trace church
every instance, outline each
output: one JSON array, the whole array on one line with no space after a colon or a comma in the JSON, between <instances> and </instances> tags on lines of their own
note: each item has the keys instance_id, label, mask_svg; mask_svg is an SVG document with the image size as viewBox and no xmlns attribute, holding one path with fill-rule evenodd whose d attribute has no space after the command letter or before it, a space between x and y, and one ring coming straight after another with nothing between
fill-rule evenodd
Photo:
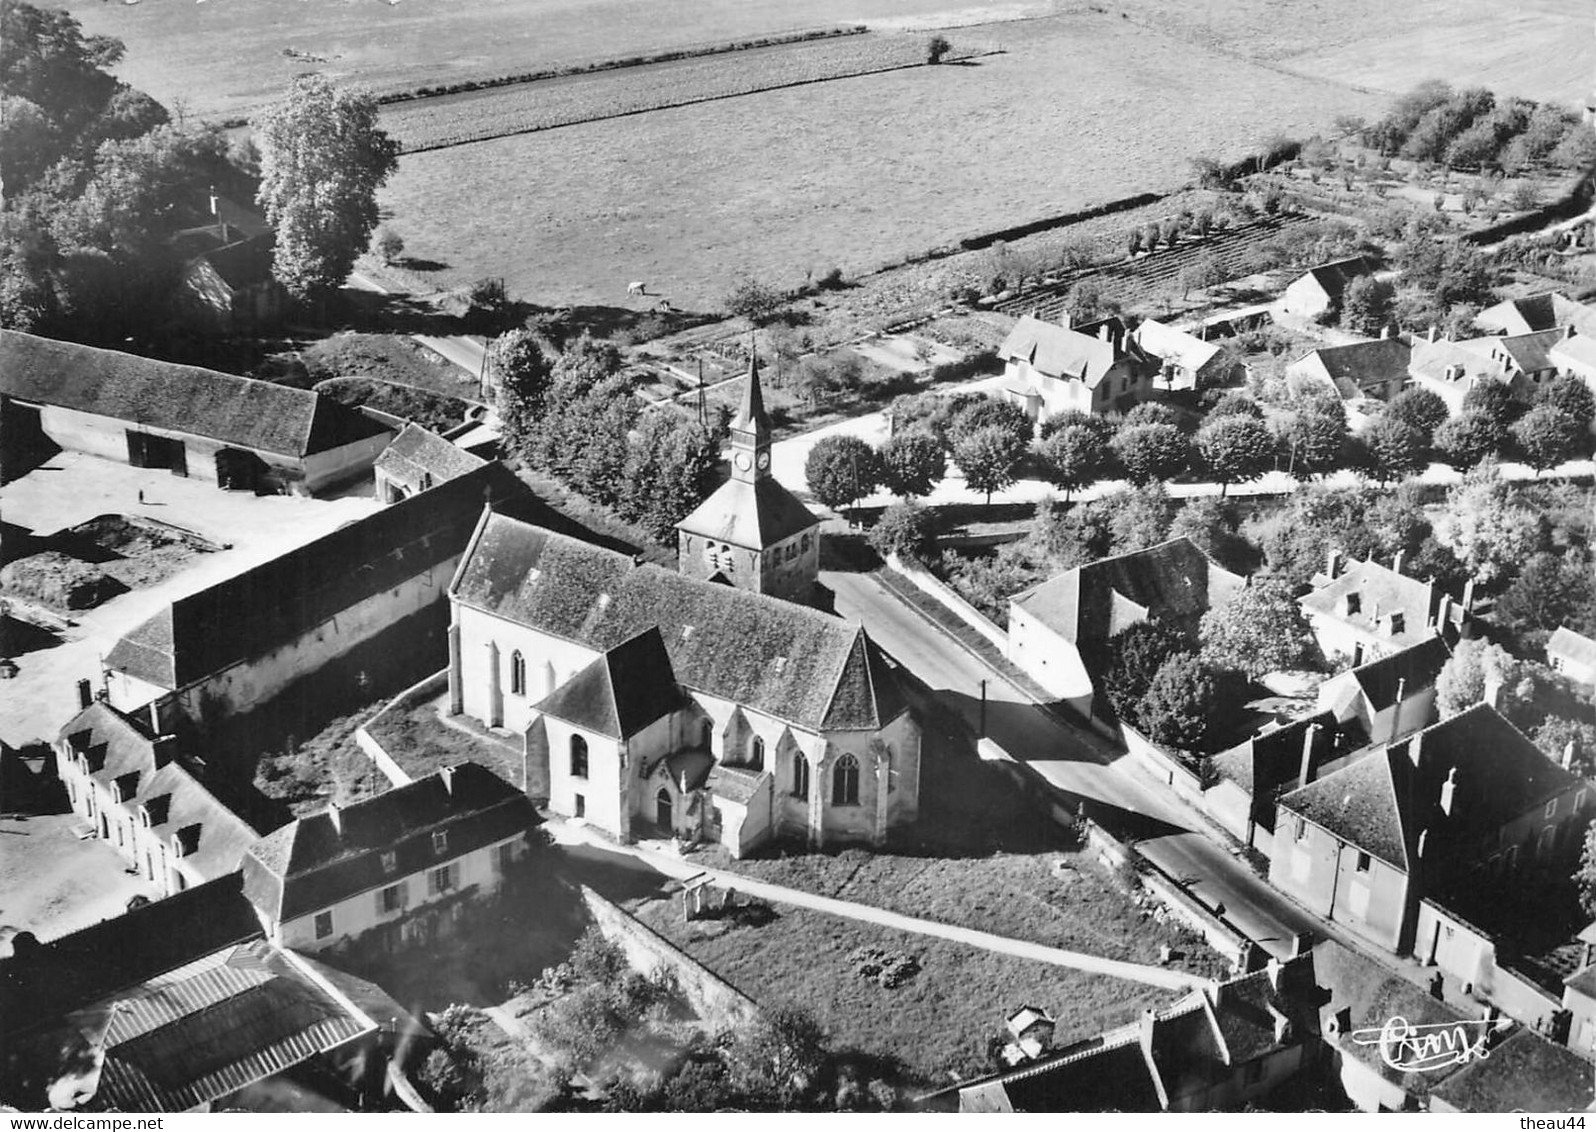
<instances>
[{"instance_id":1,"label":"church","mask_svg":"<svg viewBox=\"0 0 1596 1132\"><path fill-rule=\"evenodd\" d=\"M486 508L450 586L450 707L523 744L525 790L555 813L584 820L620 839L671 837L720 843L737 857L776 837L820 847L843 843L883 844L891 830L916 819L922 736L890 662L861 627L806 606L818 589L819 535L817 519L770 474L770 429L753 368L731 435L732 477L679 525L679 570L672 572Z\"/></svg>"}]
</instances>

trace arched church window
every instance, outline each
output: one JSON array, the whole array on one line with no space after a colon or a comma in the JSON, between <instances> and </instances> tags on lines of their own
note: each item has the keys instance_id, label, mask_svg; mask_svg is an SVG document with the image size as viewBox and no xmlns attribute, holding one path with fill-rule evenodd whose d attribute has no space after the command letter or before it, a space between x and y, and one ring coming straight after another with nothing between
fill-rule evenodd
<instances>
[{"instance_id":1,"label":"arched church window","mask_svg":"<svg viewBox=\"0 0 1596 1132\"><path fill-rule=\"evenodd\" d=\"M765 745L763 739L756 735L750 741L748 754L750 767L757 770L763 768Z\"/></svg>"},{"instance_id":2,"label":"arched church window","mask_svg":"<svg viewBox=\"0 0 1596 1132\"><path fill-rule=\"evenodd\" d=\"M526 666L524 657L518 650L512 653L510 664L510 689L512 694L525 695L527 690L526 681Z\"/></svg>"},{"instance_id":3,"label":"arched church window","mask_svg":"<svg viewBox=\"0 0 1596 1132\"><path fill-rule=\"evenodd\" d=\"M704 720L701 726L701 745L707 751L713 751L713 743L714 729L712 720Z\"/></svg>"},{"instance_id":4,"label":"arched church window","mask_svg":"<svg viewBox=\"0 0 1596 1132\"><path fill-rule=\"evenodd\" d=\"M792 793L795 798L807 799L809 795L809 788L810 770L808 760L801 751L794 754L793 763Z\"/></svg>"},{"instance_id":5,"label":"arched church window","mask_svg":"<svg viewBox=\"0 0 1596 1132\"><path fill-rule=\"evenodd\" d=\"M570 742L570 772L573 778L587 778L589 769L588 746L584 737L580 735L572 735Z\"/></svg>"},{"instance_id":6,"label":"arched church window","mask_svg":"<svg viewBox=\"0 0 1596 1132\"><path fill-rule=\"evenodd\" d=\"M859 800L859 765L855 756L848 754L841 757L836 764L833 773L833 805L856 805Z\"/></svg>"}]
</instances>

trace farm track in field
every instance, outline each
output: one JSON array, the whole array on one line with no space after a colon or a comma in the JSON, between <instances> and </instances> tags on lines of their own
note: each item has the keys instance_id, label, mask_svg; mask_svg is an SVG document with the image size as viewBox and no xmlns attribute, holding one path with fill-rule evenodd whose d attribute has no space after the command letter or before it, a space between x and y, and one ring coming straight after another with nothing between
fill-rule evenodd
<instances>
[{"instance_id":1,"label":"farm track in field","mask_svg":"<svg viewBox=\"0 0 1596 1132\"><path fill-rule=\"evenodd\" d=\"M1028 290L995 304L993 309L1012 316L1031 314L1046 320L1057 319L1064 310L1069 292L1080 282L1089 278L1100 283L1105 291L1117 297L1147 293L1178 281L1182 272L1197 262L1211 259L1226 279L1249 273L1241 270L1257 244L1311 218L1303 215L1266 218L1213 234L1106 267L1090 268Z\"/></svg>"},{"instance_id":2,"label":"farm track in field","mask_svg":"<svg viewBox=\"0 0 1596 1132\"><path fill-rule=\"evenodd\" d=\"M403 154L413 154L793 88L928 66L923 43L915 37L869 34L797 42L572 75L556 76L477 90L392 103L382 109L382 124L400 143ZM945 60L943 66L1001 53L997 48L963 51Z\"/></svg>"}]
</instances>

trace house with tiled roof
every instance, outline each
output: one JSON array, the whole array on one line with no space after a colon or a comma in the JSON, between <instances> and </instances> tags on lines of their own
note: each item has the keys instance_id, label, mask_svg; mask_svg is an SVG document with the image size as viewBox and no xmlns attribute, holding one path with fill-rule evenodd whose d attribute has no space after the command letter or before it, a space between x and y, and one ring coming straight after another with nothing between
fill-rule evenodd
<instances>
[{"instance_id":1,"label":"house with tiled roof","mask_svg":"<svg viewBox=\"0 0 1596 1132\"><path fill-rule=\"evenodd\" d=\"M709 839L739 854L774 836L793 836L817 844L884 841L890 829L914 821L918 808L920 734L892 667L861 627L789 601L675 573L490 510L485 511L450 588L450 707L524 744L527 790L559 814L585 820L624 840L651 834Z\"/></svg>"},{"instance_id":2,"label":"house with tiled roof","mask_svg":"<svg viewBox=\"0 0 1596 1132\"><path fill-rule=\"evenodd\" d=\"M1070 411L1092 414L1122 411L1152 395L1161 367L1116 320L1103 322L1093 334L1023 315L999 347L998 356L1004 363L1002 395L1025 408L1031 419L1039 421Z\"/></svg>"},{"instance_id":3,"label":"house with tiled roof","mask_svg":"<svg viewBox=\"0 0 1596 1132\"><path fill-rule=\"evenodd\" d=\"M1316 691L1318 709L1332 713L1338 724L1360 726L1369 744L1387 744L1436 721L1435 683L1452 652L1444 637L1435 634L1394 652L1383 654L1325 680Z\"/></svg>"},{"instance_id":4,"label":"house with tiled roof","mask_svg":"<svg viewBox=\"0 0 1596 1132\"><path fill-rule=\"evenodd\" d=\"M1424 929L1437 918L1421 911L1422 900L1467 912L1483 892L1572 868L1587 824L1595 812L1588 784L1552 761L1492 707L1479 703L1280 797L1269 882L1314 911L1388 951L1422 953L1428 961L1439 961L1433 933Z\"/></svg>"},{"instance_id":5,"label":"house with tiled roof","mask_svg":"<svg viewBox=\"0 0 1596 1132\"><path fill-rule=\"evenodd\" d=\"M1485 334L1511 336L1572 327L1581 335L1596 335L1596 309L1574 300L1559 292L1543 292L1537 294L1506 300L1485 308L1474 318L1474 326Z\"/></svg>"},{"instance_id":6,"label":"house with tiled roof","mask_svg":"<svg viewBox=\"0 0 1596 1132\"><path fill-rule=\"evenodd\" d=\"M1365 732L1355 723L1343 725L1329 712L1320 712L1260 731L1245 741L1213 756L1210 762L1214 781L1203 793L1203 808L1225 829L1244 844L1268 855L1272 850L1276 826L1276 802L1281 795L1301 787L1342 764L1355 749L1366 744Z\"/></svg>"},{"instance_id":7,"label":"house with tiled roof","mask_svg":"<svg viewBox=\"0 0 1596 1132\"><path fill-rule=\"evenodd\" d=\"M1342 400L1365 398L1389 400L1402 390L1407 378L1411 357L1411 348L1406 341L1394 337L1384 337L1374 340L1315 349L1287 366L1285 375L1293 389L1312 387L1329 388Z\"/></svg>"},{"instance_id":8,"label":"house with tiled roof","mask_svg":"<svg viewBox=\"0 0 1596 1132\"><path fill-rule=\"evenodd\" d=\"M1147 319L1139 324L1131 337L1144 353L1158 361L1160 369L1155 382L1156 389L1170 391L1188 391L1216 388L1229 384L1236 366L1223 347L1157 320Z\"/></svg>"},{"instance_id":9,"label":"house with tiled roof","mask_svg":"<svg viewBox=\"0 0 1596 1132\"><path fill-rule=\"evenodd\" d=\"M376 1049L379 1023L304 959L266 939L234 873L50 942L17 936L13 955L0 961L0 1101L24 1111L155 1113L226 1109L237 1092L309 1061L355 1090L380 1085L386 1061Z\"/></svg>"},{"instance_id":10,"label":"house with tiled roof","mask_svg":"<svg viewBox=\"0 0 1596 1132\"><path fill-rule=\"evenodd\" d=\"M1588 1061L1532 1030L1521 1028L1490 1048L1489 1057L1472 1060L1432 1088L1428 1111L1438 1113L1586 1112L1596 1105L1596 1071Z\"/></svg>"},{"instance_id":11,"label":"house with tiled roof","mask_svg":"<svg viewBox=\"0 0 1596 1132\"><path fill-rule=\"evenodd\" d=\"M0 406L7 428L20 438L42 434L59 447L141 467L160 468L230 488L271 492L315 492L366 474L392 434L370 417L313 391L7 330L0 330Z\"/></svg>"},{"instance_id":12,"label":"house with tiled roof","mask_svg":"<svg viewBox=\"0 0 1596 1132\"><path fill-rule=\"evenodd\" d=\"M234 871L261 832L210 791L197 764L180 757L176 736L152 736L139 721L98 700L83 710L61 729L56 745L56 766L72 809L162 896L168 896Z\"/></svg>"},{"instance_id":13,"label":"house with tiled roof","mask_svg":"<svg viewBox=\"0 0 1596 1132\"><path fill-rule=\"evenodd\" d=\"M467 474L485 465L486 461L413 422L408 422L378 457L375 466L375 498L390 504Z\"/></svg>"},{"instance_id":14,"label":"house with tiled roof","mask_svg":"<svg viewBox=\"0 0 1596 1132\"><path fill-rule=\"evenodd\" d=\"M1313 588L1298 601L1320 648L1326 658L1350 658L1354 667L1439 636L1449 644L1474 633L1472 582L1458 601L1430 581L1403 574L1400 553L1389 567L1372 560L1345 562L1339 550L1330 550L1325 570L1312 579Z\"/></svg>"},{"instance_id":15,"label":"house with tiled roof","mask_svg":"<svg viewBox=\"0 0 1596 1132\"><path fill-rule=\"evenodd\" d=\"M1319 1043L1318 991L1309 954L1271 962L1265 969L1194 989L1163 1009L1148 1009L1137 1022L1092 1037L1017 1069L965 1082L921 1099L922 1108L951 1110L955 1096L959 1112L1192 1112L1235 1109L1269 1094L1311 1067Z\"/></svg>"},{"instance_id":16,"label":"house with tiled roof","mask_svg":"<svg viewBox=\"0 0 1596 1132\"><path fill-rule=\"evenodd\" d=\"M1571 327L1569 332L1549 349L1547 358L1559 373L1579 378L1596 391L1596 331L1574 333Z\"/></svg>"},{"instance_id":17,"label":"house with tiled roof","mask_svg":"<svg viewBox=\"0 0 1596 1132\"><path fill-rule=\"evenodd\" d=\"M236 239L224 224L219 232L214 226L187 232L184 239L173 243L184 253L191 253L180 269L176 287L178 307L194 324L216 333L251 333L276 326L283 316L285 293L273 274L275 235L269 231Z\"/></svg>"},{"instance_id":18,"label":"house with tiled roof","mask_svg":"<svg viewBox=\"0 0 1596 1132\"><path fill-rule=\"evenodd\" d=\"M105 686L112 706L129 713L143 713L156 732L209 732L222 720L260 707L334 658L412 618L430 618L440 630L446 611L444 592L470 538L484 500L502 501L540 516L548 512L502 465L492 464L371 514L275 558L176 601L125 634L103 658Z\"/></svg>"},{"instance_id":19,"label":"house with tiled roof","mask_svg":"<svg viewBox=\"0 0 1596 1132\"><path fill-rule=\"evenodd\" d=\"M740 407L729 428L731 477L678 523L678 569L683 575L803 603L815 603L819 566L819 519L770 473L770 423L763 404L757 357L752 356Z\"/></svg>"},{"instance_id":20,"label":"house with tiled roof","mask_svg":"<svg viewBox=\"0 0 1596 1132\"><path fill-rule=\"evenodd\" d=\"M1354 279L1373 276L1374 267L1364 257L1352 257L1316 266L1309 270L1288 285L1283 294L1282 304L1285 314L1303 318L1316 319L1339 312L1347 289Z\"/></svg>"},{"instance_id":21,"label":"house with tiled roof","mask_svg":"<svg viewBox=\"0 0 1596 1132\"><path fill-rule=\"evenodd\" d=\"M1009 602L1008 659L1054 695L1089 714L1094 696L1094 672L1111 637L1135 624L1153 617L1194 633L1203 613L1223 602L1245 585L1245 578L1222 568L1183 536L1147 549L1103 559L1069 570L1013 596Z\"/></svg>"},{"instance_id":22,"label":"house with tiled roof","mask_svg":"<svg viewBox=\"0 0 1596 1132\"><path fill-rule=\"evenodd\" d=\"M541 820L525 794L484 767L468 761L358 802L296 819L256 842L242 860L243 891L273 944L310 952L360 945L388 950L398 943L448 933L468 901L497 891L510 867L527 852L527 834Z\"/></svg>"},{"instance_id":23,"label":"house with tiled roof","mask_svg":"<svg viewBox=\"0 0 1596 1132\"><path fill-rule=\"evenodd\" d=\"M1549 667L1572 680L1585 685L1596 685L1596 640L1578 633L1565 626L1560 626L1548 640L1546 648Z\"/></svg>"}]
</instances>

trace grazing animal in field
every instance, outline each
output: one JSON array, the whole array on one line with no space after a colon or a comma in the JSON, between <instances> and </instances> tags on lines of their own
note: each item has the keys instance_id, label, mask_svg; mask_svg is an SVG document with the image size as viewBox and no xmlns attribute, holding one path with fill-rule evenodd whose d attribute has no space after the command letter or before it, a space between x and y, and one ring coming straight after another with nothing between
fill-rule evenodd
<instances>
[{"instance_id":1,"label":"grazing animal in field","mask_svg":"<svg viewBox=\"0 0 1596 1132\"><path fill-rule=\"evenodd\" d=\"M646 294L646 283L639 281L635 281L628 284L628 295L638 296Z\"/></svg>"}]
</instances>

